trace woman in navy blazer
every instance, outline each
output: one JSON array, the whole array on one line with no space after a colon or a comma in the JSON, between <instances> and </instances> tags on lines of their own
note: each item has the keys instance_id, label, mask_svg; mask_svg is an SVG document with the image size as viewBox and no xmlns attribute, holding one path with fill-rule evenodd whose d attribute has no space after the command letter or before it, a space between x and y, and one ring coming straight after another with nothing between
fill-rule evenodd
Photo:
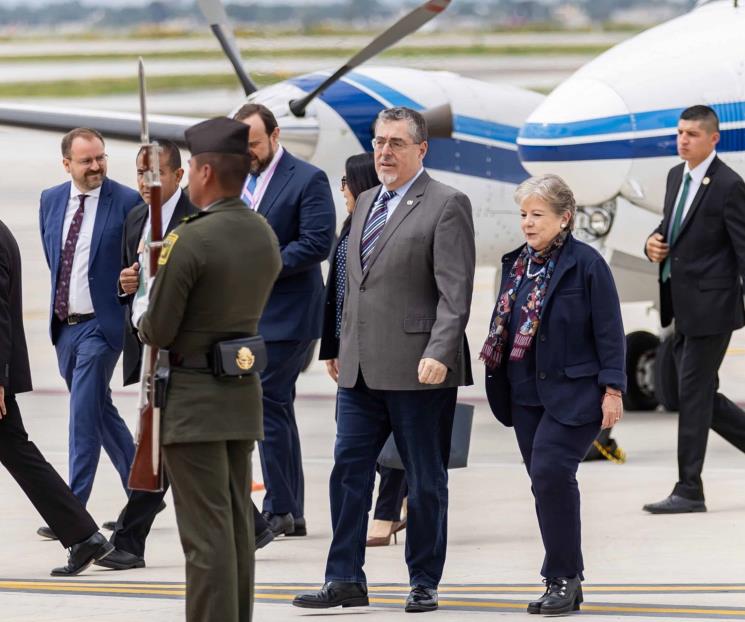
<instances>
[{"instance_id":1,"label":"woman in navy blazer","mask_svg":"<svg viewBox=\"0 0 745 622\"><path fill-rule=\"evenodd\" d=\"M340 233L329 257L330 267L326 287L323 330L319 358L326 361L327 369L332 379L337 382L338 371L337 360L339 349L339 333L346 275L346 242L351 224L351 215L355 207L356 199L362 192L379 184L372 154L364 153L349 157L345 164L345 174L342 180L342 190L344 194L348 216L342 225ZM366 542L367 546L384 546L390 544L391 536L396 542L396 533L406 527L406 519L401 520L402 504L408 492L404 470L378 466L380 481L372 528Z\"/></svg>"},{"instance_id":2,"label":"woman in navy blazer","mask_svg":"<svg viewBox=\"0 0 745 622\"><path fill-rule=\"evenodd\" d=\"M519 447L531 481L545 554L542 572L547 589L542 597L528 605L528 613L555 614L578 610L582 599L583 564L580 541L580 499L576 476L578 467L601 428L609 428L622 418L622 392L626 390L625 361L625 338L618 296L608 264L596 250L571 235L576 206L571 190L559 176L549 175L528 179L517 188L514 198L520 207L521 227L527 243L503 257L500 292L481 357L486 366L486 389L490 407L500 423L514 427Z\"/></svg>"}]
</instances>

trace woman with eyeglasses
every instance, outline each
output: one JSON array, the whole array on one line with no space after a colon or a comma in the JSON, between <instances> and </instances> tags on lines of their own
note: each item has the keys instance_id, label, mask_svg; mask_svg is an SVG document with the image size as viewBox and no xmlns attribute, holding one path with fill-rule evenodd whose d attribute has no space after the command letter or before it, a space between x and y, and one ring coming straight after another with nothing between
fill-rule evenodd
<instances>
[{"instance_id":1,"label":"woman with eyeglasses","mask_svg":"<svg viewBox=\"0 0 745 622\"><path fill-rule=\"evenodd\" d=\"M380 184L375 170L373 154L364 153L349 157L345 164L345 173L341 181L341 190L344 195L348 216L343 224L336 243L329 258L330 266L326 288L326 299L323 335L321 341L319 358L326 361L327 370L332 379L336 382L338 377L338 366L337 362L346 276L347 243L351 222L351 217L358 196L364 191ZM402 506L407 493L405 474L403 470L377 466L381 478L372 527L367 542L367 546L389 546L392 537L396 542L396 533L406 527L406 519L401 520Z\"/></svg>"}]
</instances>

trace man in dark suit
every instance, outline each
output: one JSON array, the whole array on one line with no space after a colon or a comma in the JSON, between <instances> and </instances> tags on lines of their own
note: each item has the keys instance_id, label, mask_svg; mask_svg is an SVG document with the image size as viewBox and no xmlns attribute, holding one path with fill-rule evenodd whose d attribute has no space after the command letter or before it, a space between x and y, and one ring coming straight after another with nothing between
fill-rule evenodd
<instances>
[{"instance_id":1,"label":"man in dark suit","mask_svg":"<svg viewBox=\"0 0 745 622\"><path fill-rule=\"evenodd\" d=\"M145 241L150 231L150 189L145 182L147 170L143 146L138 153L136 160L138 189L144 201L132 209L126 217L121 244L121 272L119 276L119 301L126 306L124 321L123 381L125 386L140 381L142 346L132 320L132 303L138 288ZM144 567L145 542L157 513L165 507L163 499L169 486L166 478L163 491L156 493L132 491L125 507L117 520L111 540L116 549L97 565L117 570ZM162 141L159 161L162 201L162 229L167 236L184 218L198 212L180 186L184 173L178 146L170 141Z\"/></svg>"},{"instance_id":2,"label":"man in dark suit","mask_svg":"<svg viewBox=\"0 0 745 622\"><path fill-rule=\"evenodd\" d=\"M51 571L54 576L72 576L80 573L92 563L108 555L114 549L99 532L95 522L78 499L28 438L16 399L17 394L33 390L23 323L20 253L15 239L4 223L0 222L0 461L17 482L36 509L59 537L61 544L71 550L67 565Z\"/></svg>"},{"instance_id":3,"label":"man in dark suit","mask_svg":"<svg viewBox=\"0 0 745 622\"><path fill-rule=\"evenodd\" d=\"M324 172L286 152L279 143L280 131L272 111L260 104L246 104L236 114L234 118L250 126L249 149L252 159L251 172L246 180L241 199L268 220L279 240L283 266L261 319L259 331L267 342L268 366L261 376L262 381L265 437L259 446L266 493L263 504L264 516L275 535L305 536L307 532L304 515L304 481L300 443L294 409L295 383L308 357L308 350L322 332L324 289L320 265L328 256L334 240L335 224L334 205L328 180Z\"/></svg>"},{"instance_id":4,"label":"man in dark suit","mask_svg":"<svg viewBox=\"0 0 745 622\"><path fill-rule=\"evenodd\" d=\"M645 251L650 260L660 264L660 308L662 325L667 326L674 320L673 352L678 376L679 403L678 454L679 479L671 494L662 501L645 505L643 509L653 514L664 514L706 511L702 475L709 428L745 452L745 412L718 391L718 373L733 331L745 325L742 279L745 275L745 182L717 157L715 149L720 137L717 114L710 107L700 105L687 108L680 116L677 141L678 153L685 162L673 168L668 174L663 221L647 240Z\"/></svg>"},{"instance_id":5,"label":"man in dark suit","mask_svg":"<svg viewBox=\"0 0 745 622\"><path fill-rule=\"evenodd\" d=\"M87 503L92 487L102 445L119 474L125 492L134 450L132 435L113 403L109 386L115 365L122 349L123 310L117 299L116 284L120 270L119 251L124 220L129 211L141 200L137 192L106 177L107 159L102 135L94 129L78 128L63 136L61 147L64 167L72 180L42 192L40 203L40 227L43 247L51 278L50 335L57 352L59 368L70 392L69 459L70 488L83 504ZM55 535L42 527L39 533L49 538Z\"/></svg>"},{"instance_id":6,"label":"man in dark suit","mask_svg":"<svg viewBox=\"0 0 745 622\"><path fill-rule=\"evenodd\" d=\"M327 560L324 586L318 592L296 596L294 606L312 608L368 605L367 586L363 569L368 514L371 504L376 460L391 430L404 465L409 486L406 558L412 588L405 605L408 613L438 609L437 590L444 566L447 538L447 467L458 386L472 383L465 330L469 315L475 264L475 243L470 201L463 193L430 178L422 165L427 149L427 125L420 113L407 108L392 108L379 113L373 141L377 174L382 184L361 194L352 218L347 255L347 285L344 299L338 367L337 432L330 487L333 536Z\"/></svg>"}]
</instances>

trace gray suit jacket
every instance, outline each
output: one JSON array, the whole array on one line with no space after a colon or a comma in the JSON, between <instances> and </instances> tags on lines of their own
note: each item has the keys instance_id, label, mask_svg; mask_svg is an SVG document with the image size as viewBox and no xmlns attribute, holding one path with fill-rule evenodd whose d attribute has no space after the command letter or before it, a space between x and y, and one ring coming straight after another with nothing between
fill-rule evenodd
<instances>
[{"instance_id":1,"label":"gray suit jacket","mask_svg":"<svg viewBox=\"0 0 745 622\"><path fill-rule=\"evenodd\" d=\"M360 368L368 387L379 390L422 390L471 384L470 363L464 331L469 317L475 265L475 245L471 206L467 196L450 187L431 179L424 171L400 202L381 233L364 275L361 268L360 245L363 227L381 187L372 188L360 195L353 215L348 247L347 278L340 345L338 386L348 388L355 386ZM425 357L436 359L448 367L447 379L441 385L423 385L418 382L418 362Z\"/></svg>"}]
</instances>

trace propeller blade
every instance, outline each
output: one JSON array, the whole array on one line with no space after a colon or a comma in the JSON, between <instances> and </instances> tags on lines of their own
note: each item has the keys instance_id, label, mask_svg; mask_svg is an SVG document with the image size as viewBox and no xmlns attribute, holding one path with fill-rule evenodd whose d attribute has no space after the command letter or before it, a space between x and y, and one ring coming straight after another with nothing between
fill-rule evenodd
<instances>
[{"instance_id":1,"label":"propeller blade","mask_svg":"<svg viewBox=\"0 0 745 622\"><path fill-rule=\"evenodd\" d=\"M321 93L351 70L369 60L415 31L435 17L449 6L451 0L428 0L406 15L375 39L367 46L352 57L346 64L341 67L308 95L290 102L289 107L293 114L297 116L303 116L309 103Z\"/></svg>"},{"instance_id":2,"label":"propeller blade","mask_svg":"<svg viewBox=\"0 0 745 622\"><path fill-rule=\"evenodd\" d=\"M257 90L257 87L244 70L240 50L234 37L231 24L221 0L196 0L203 15L208 22L213 33L218 40L224 52L231 63L246 95L250 95Z\"/></svg>"}]
</instances>

